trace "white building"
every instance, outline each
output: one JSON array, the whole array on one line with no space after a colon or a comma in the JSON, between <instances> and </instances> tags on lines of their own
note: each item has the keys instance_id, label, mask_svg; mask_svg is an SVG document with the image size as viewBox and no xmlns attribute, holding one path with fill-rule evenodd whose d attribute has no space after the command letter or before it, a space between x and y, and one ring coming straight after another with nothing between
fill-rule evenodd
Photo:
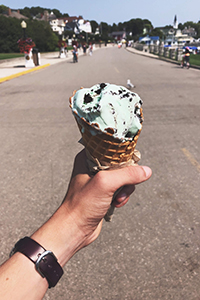
<instances>
[{"instance_id":1,"label":"white building","mask_svg":"<svg viewBox=\"0 0 200 300\"><path fill-rule=\"evenodd\" d=\"M82 31L89 33L92 33L92 29L91 25L89 21L85 21L84 19L80 19L77 21L77 25L78 29L77 31L77 28L75 28L75 33L79 33L78 32L79 29L79 32L83 32Z\"/></svg>"},{"instance_id":2,"label":"white building","mask_svg":"<svg viewBox=\"0 0 200 300\"><path fill-rule=\"evenodd\" d=\"M56 32L58 32L61 36L64 31L65 25L65 24L63 20L61 19L54 19L50 21L50 25L53 31Z\"/></svg>"}]
</instances>

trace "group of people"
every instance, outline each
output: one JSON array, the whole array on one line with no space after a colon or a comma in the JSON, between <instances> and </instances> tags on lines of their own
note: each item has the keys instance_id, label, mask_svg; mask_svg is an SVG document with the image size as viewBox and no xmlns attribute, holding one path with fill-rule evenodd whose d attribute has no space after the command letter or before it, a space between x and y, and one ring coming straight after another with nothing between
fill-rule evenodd
<instances>
[{"instance_id":1,"label":"group of people","mask_svg":"<svg viewBox=\"0 0 200 300\"><path fill-rule=\"evenodd\" d=\"M74 64L76 62L78 62L78 48L81 48L79 47L78 46L74 44L73 47L72 53L73 55L73 60ZM92 57L93 51L93 46L91 42L88 47L90 57L91 55ZM85 56L87 52L87 45L84 43L82 46L83 52Z\"/></svg>"}]
</instances>

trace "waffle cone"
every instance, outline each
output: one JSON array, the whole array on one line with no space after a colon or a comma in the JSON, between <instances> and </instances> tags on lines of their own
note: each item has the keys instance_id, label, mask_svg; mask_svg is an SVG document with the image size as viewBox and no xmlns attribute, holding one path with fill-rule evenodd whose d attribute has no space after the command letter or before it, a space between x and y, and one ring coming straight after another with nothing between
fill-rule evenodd
<instances>
[{"instance_id":1,"label":"waffle cone","mask_svg":"<svg viewBox=\"0 0 200 300\"><path fill-rule=\"evenodd\" d=\"M82 135L82 140L85 147L91 156L99 161L102 166L107 165L112 166L127 162L133 159L134 152L141 129L138 132L134 139L130 141L125 141L123 142L119 139L114 137L111 133L107 132L103 132L94 125L92 125L87 122L81 117L80 119L78 115L74 115L76 120L80 131Z\"/></svg>"}]
</instances>

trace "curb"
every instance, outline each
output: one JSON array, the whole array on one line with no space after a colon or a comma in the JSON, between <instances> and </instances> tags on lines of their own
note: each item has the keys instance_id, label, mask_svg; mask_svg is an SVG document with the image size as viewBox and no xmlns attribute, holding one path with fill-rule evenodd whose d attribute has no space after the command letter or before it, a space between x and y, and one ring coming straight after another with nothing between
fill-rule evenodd
<instances>
[{"instance_id":1,"label":"curb","mask_svg":"<svg viewBox=\"0 0 200 300\"><path fill-rule=\"evenodd\" d=\"M155 59L157 59L167 62L178 65L180 65L180 61L172 60L171 59L156 55L153 54L153 56L150 52L150 55L142 53L139 53L141 52L137 50L135 51L131 51L131 49L127 49L126 47L126 50L134 54L143 56ZM190 65L190 68L192 68L200 70L200 67L195 65Z\"/></svg>"},{"instance_id":2,"label":"curb","mask_svg":"<svg viewBox=\"0 0 200 300\"><path fill-rule=\"evenodd\" d=\"M0 78L0 83L7 81L11 79L16 78L23 75L39 70L49 66L51 65L49 63L41 66L38 66L28 70L14 74L6 77Z\"/></svg>"}]
</instances>

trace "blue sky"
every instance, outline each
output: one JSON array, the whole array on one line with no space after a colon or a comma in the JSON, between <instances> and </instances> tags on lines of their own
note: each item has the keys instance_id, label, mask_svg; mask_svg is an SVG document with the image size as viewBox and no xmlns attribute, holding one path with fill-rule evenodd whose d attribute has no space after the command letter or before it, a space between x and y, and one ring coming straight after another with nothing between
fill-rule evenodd
<instances>
[{"instance_id":1,"label":"blue sky","mask_svg":"<svg viewBox=\"0 0 200 300\"><path fill-rule=\"evenodd\" d=\"M156 27L168 25L172 25L176 13L179 24L188 21L198 22L200 19L200 0L191 0L187 1L183 0L117 0L74 0L68 1L40 0L6 0L3 4L13 9L18 8L37 6L49 8L55 8L59 10L63 13L67 13L71 16L77 16L81 15L85 20L94 20L99 23L102 21L111 25L114 23L118 24L120 22L128 21L133 18L147 19L151 21L153 26Z\"/></svg>"}]
</instances>

